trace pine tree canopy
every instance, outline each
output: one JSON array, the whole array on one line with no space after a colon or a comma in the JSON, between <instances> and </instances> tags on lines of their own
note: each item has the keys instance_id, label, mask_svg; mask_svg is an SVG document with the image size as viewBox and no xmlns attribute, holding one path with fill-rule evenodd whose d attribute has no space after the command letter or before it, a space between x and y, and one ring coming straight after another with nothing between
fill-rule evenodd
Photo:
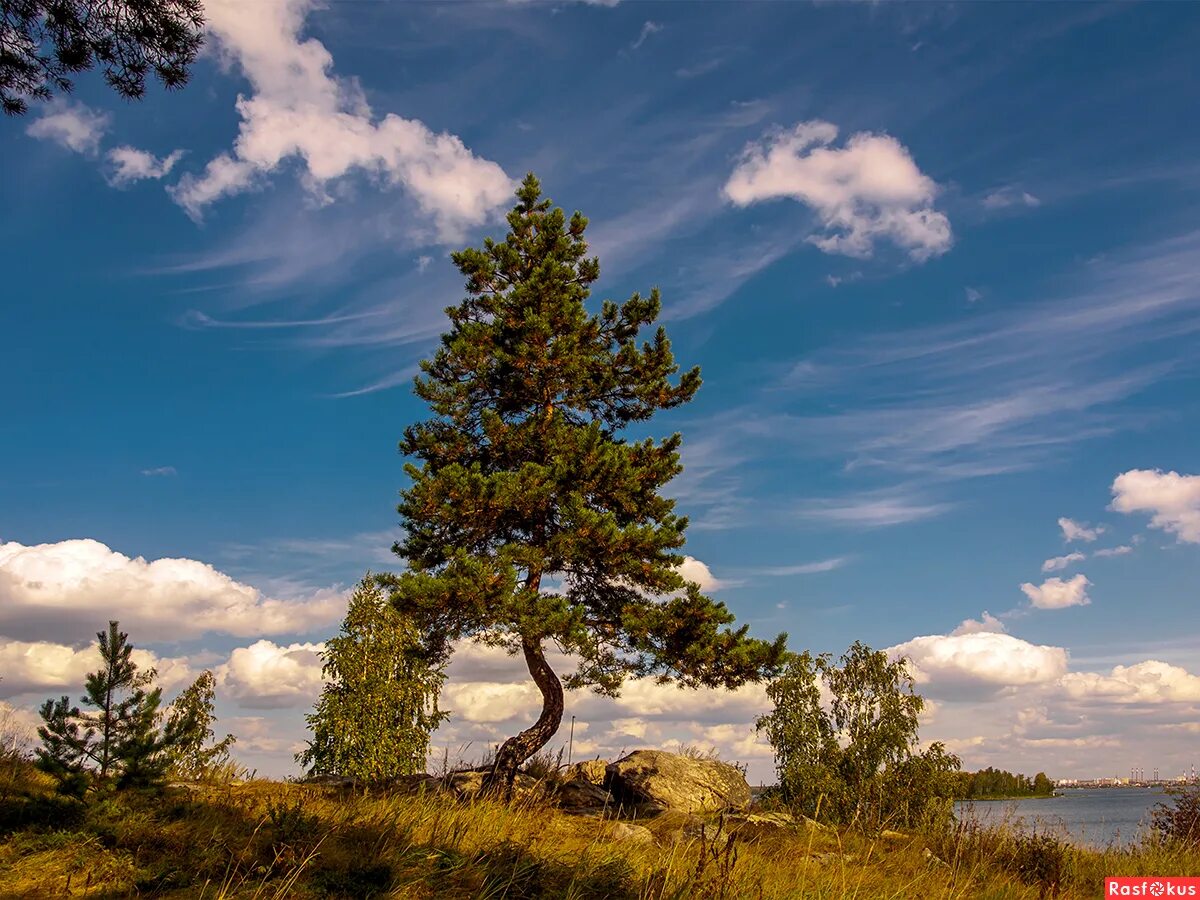
<instances>
[{"instance_id":1,"label":"pine tree canopy","mask_svg":"<svg viewBox=\"0 0 1200 900\"><path fill-rule=\"evenodd\" d=\"M547 741L558 725L547 692L557 692L561 718L561 690L542 653L547 640L579 661L566 684L616 696L625 677L652 675L691 686L733 686L774 673L785 654L783 635L773 642L750 638L723 604L707 597L678 574L687 521L659 491L681 471L678 433L661 440L625 440L622 429L691 400L700 385L699 369L680 373L663 327L638 342L660 313L660 293L636 294L622 304L605 300L594 315L584 305L599 274L599 259L587 257L586 218L552 207L532 174L519 187L506 238L451 255L466 280L466 299L446 310L451 325L432 359L424 361L414 387L434 416L407 428L399 449L419 462L405 466L411 481L398 508L407 534L394 550L408 562L408 572L386 578L394 603L447 642L469 636L522 651L547 701L539 729Z\"/></svg>"}]
</instances>

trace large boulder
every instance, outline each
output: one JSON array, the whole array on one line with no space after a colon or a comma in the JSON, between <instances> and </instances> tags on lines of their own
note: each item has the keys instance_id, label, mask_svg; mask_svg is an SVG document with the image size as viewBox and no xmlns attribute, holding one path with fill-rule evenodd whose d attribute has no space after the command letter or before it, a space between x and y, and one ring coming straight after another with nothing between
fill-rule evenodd
<instances>
[{"instance_id":1,"label":"large boulder","mask_svg":"<svg viewBox=\"0 0 1200 900\"><path fill-rule=\"evenodd\" d=\"M451 773L444 777L444 782L452 793L460 799L469 800L481 795L485 779L488 774L488 770L470 770ZM543 784L536 779L524 773L518 773L515 777L513 788L513 797L521 799L538 795L543 792Z\"/></svg>"},{"instance_id":2,"label":"large boulder","mask_svg":"<svg viewBox=\"0 0 1200 900\"><path fill-rule=\"evenodd\" d=\"M560 807L568 811L582 811L608 808L613 805L613 799L609 791L599 785L580 778L558 785L554 795Z\"/></svg>"},{"instance_id":3,"label":"large boulder","mask_svg":"<svg viewBox=\"0 0 1200 900\"><path fill-rule=\"evenodd\" d=\"M710 759L697 759L663 751L640 749L608 765L606 771L606 786L618 801L625 804L650 804L672 810L693 813L727 810L747 810L751 803L750 788L742 772L730 764Z\"/></svg>"},{"instance_id":4,"label":"large boulder","mask_svg":"<svg viewBox=\"0 0 1200 900\"><path fill-rule=\"evenodd\" d=\"M564 773L564 780L568 782L578 780L586 781L596 785L603 785L606 779L606 770L608 763L600 759L595 759L575 763L567 768Z\"/></svg>"}]
</instances>

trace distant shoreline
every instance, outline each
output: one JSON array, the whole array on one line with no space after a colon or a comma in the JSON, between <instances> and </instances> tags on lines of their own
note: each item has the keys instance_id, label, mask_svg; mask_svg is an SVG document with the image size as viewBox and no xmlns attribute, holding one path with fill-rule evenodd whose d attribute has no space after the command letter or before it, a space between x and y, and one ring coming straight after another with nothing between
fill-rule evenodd
<instances>
[{"instance_id":1,"label":"distant shoreline","mask_svg":"<svg viewBox=\"0 0 1200 900\"><path fill-rule=\"evenodd\" d=\"M1027 794L1023 795L1014 795L964 798L956 800L957 803L995 802L1022 800L1050 799L1057 795L1054 794Z\"/></svg>"}]
</instances>

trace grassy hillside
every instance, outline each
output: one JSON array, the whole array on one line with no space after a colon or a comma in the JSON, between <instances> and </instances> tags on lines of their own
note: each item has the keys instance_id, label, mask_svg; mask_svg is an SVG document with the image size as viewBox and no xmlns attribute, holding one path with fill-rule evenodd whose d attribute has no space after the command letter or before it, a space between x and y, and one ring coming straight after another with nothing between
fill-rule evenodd
<instances>
[{"instance_id":1,"label":"grassy hillside","mask_svg":"<svg viewBox=\"0 0 1200 900\"><path fill-rule=\"evenodd\" d=\"M656 835L653 843L626 836L621 823L563 814L543 801L506 805L487 801L461 802L446 796L363 795L335 789L265 781L174 789L164 797L121 796L84 804L56 797L49 782L23 765L0 770L0 897L143 896L220 898L327 897L460 898L588 898L983 897L1099 897L1104 874L1200 874L1200 853L1155 849L1098 853L1071 849L1051 838L1022 838L1000 832L965 831L936 838L915 836L870 837L832 830L799 828L753 840L680 836L681 818L665 816L643 822Z\"/></svg>"}]
</instances>

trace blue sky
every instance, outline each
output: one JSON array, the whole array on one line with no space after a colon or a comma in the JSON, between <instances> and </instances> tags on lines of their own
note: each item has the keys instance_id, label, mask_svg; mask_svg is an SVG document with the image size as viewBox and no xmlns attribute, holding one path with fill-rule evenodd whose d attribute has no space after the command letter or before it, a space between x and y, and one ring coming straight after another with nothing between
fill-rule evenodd
<instances>
[{"instance_id":1,"label":"blue sky","mask_svg":"<svg viewBox=\"0 0 1200 900\"><path fill-rule=\"evenodd\" d=\"M1200 513L1195 337L1200 321L1200 136L1194 56L1200 16L1189 4L331 4L210 2L211 40L186 90L125 104L87 75L74 94L0 128L7 301L0 306L0 372L9 388L0 433L0 692L20 710L73 683L91 633L116 614L179 682L204 666L220 667L222 712L241 729L243 759L282 773L319 680L318 643L337 629L341 592L367 569L387 569L403 475L395 441L424 410L408 390L416 362L430 353L461 287L447 253L501 233L514 179L534 170L555 202L585 212L602 269L596 300L659 286L677 357L705 375L697 401L652 423L646 433L683 432L687 470L673 487L690 517L691 571L760 635L787 630L794 646L839 652L855 639L911 655L932 705L924 736L944 739L972 765L998 764L1071 776L1191 765L1200 700L1195 612ZM654 742L711 743L769 773L769 758L747 735L761 692L715 702L636 685L621 705L574 698L589 753ZM503 737L530 716L531 689L506 659L464 647L446 697L459 714L438 740L454 747Z\"/></svg>"}]
</instances>

